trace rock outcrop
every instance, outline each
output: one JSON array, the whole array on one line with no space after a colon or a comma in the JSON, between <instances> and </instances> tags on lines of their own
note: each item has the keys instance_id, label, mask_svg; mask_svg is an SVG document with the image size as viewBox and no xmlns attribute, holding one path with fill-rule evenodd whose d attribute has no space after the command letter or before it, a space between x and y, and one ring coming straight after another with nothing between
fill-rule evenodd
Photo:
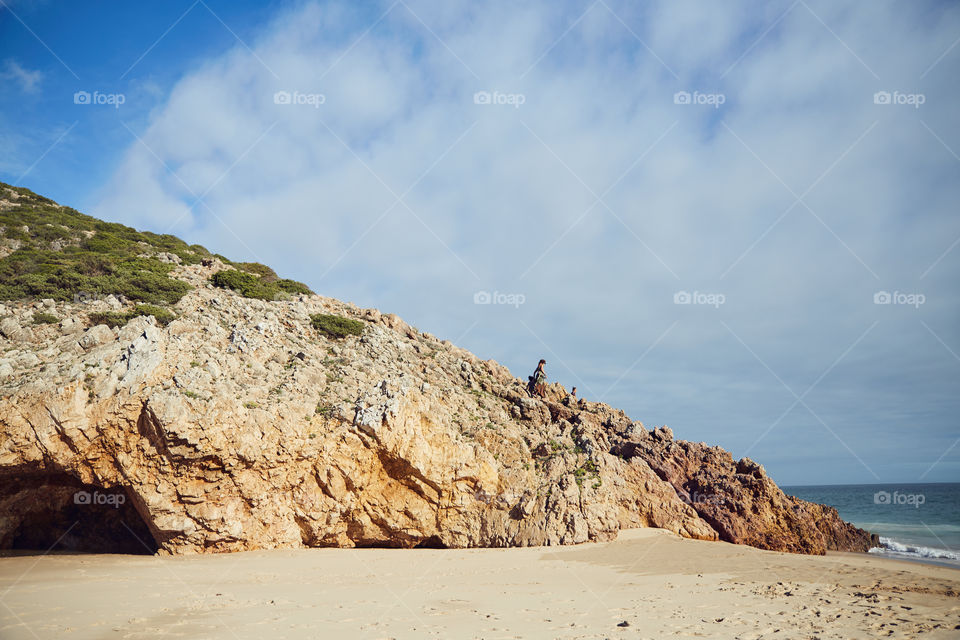
<instances>
[{"instance_id":1,"label":"rock outcrop","mask_svg":"<svg viewBox=\"0 0 960 640\"><path fill-rule=\"evenodd\" d=\"M762 466L746 457L736 462L726 450L699 443L674 440L672 432L664 427L650 433L630 434L618 440L611 450L627 459L640 458L650 466L658 476L675 488L681 499L694 506L700 516L716 530L721 540L768 549L810 554L823 554L827 550L867 551L871 546L877 546L879 540L839 518L835 509L822 505L812 504L784 494L766 474Z\"/></svg>"},{"instance_id":2,"label":"rock outcrop","mask_svg":"<svg viewBox=\"0 0 960 640\"><path fill-rule=\"evenodd\" d=\"M174 306L179 317L163 328L152 317L136 317L120 328L88 324L89 313L106 303L39 302L0 306L0 548L52 545L91 549L90 540L128 552L132 544L149 552L186 553L310 546L454 547L552 545L611 539L623 527L661 527L691 538L727 541L792 552L823 553L828 549L864 550L875 543L871 535L841 521L834 510L785 496L757 464L714 447L674 440L667 428L651 430L604 404L564 405L562 387L553 384L546 400L529 398L522 383L505 368L413 328L395 316L314 295L283 301L253 300L207 285L209 275L225 266L214 259L205 265L178 265L172 275L195 287ZM363 335L332 341L311 328L310 314L335 314L365 321ZM31 315L40 310L64 319L58 324L30 324Z\"/></svg>"}]
</instances>

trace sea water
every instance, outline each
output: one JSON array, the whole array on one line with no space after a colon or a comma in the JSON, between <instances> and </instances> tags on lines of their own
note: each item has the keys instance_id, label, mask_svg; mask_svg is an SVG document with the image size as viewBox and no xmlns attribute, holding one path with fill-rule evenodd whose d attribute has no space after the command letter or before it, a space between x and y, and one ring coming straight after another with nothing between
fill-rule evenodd
<instances>
[{"instance_id":1,"label":"sea water","mask_svg":"<svg viewBox=\"0 0 960 640\"><path fill-rule=\"evenodd\" d=\"M835 507L841 518L880 537L880 546L870 550L871 553L897 558L918 560L960 567L960 483L886 484L783 487L784 492L802 499Z\"/></svg>"}]
</instances>

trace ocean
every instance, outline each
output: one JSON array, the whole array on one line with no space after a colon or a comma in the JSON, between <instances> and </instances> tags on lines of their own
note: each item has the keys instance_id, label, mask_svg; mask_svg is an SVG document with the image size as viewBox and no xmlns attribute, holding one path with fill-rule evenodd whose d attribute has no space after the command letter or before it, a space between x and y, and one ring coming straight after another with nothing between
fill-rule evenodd
<instances>
[{"instance_id":1,"label":"ocean","mask_svg":"<svg viewBox=\"0 0 960 640\"><path fill-rule=\"evenodd\" d=\"M835 507L841 518L880 536L881 546L870 550L871 553L894 558L908 559L960 567L960 483L927 483L923 484L884 484L781 487L785 493L805 500Z\"/></svg>"}]
</instances>

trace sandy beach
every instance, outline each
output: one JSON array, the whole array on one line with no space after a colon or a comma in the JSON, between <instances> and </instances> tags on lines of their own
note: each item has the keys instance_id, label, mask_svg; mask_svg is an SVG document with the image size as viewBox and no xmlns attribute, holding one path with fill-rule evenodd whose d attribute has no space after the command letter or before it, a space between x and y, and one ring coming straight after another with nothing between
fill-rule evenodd
<instances>
[{"instance_id":1,"label":"sandy beach","mask_svg":"<svg viewBox=\"0 0 960 640\"><path fill-rule=\"evenodd\" d=\"M748 547L683 539L658 529L625 531L616 542L566 547L456 550L322 549L179 557L148 557L109 555L50 555L0 558L0 636L5 640L37 639L170 638L651 638L674 637L748 638L957 638L960 634L960 570L847 553L813 557L763 551Z\"/></svg>"}]
</instances>

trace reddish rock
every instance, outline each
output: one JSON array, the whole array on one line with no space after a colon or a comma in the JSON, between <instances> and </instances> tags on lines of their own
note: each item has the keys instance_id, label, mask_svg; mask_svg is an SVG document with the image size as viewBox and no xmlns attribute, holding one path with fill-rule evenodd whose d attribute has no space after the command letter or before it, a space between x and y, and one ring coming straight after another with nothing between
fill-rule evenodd
<instances>
[{"instance_id":1,"label":"reddish rock","mask_svg":"<svg viewBox=\"0 0 960 640\"><path fill-rule=\"evenodd\" d=\"M660 478L670 483L681 497L717 532L721 540L773 550L809 554L824 554L827 550L864 551L879 544L877 537L840 519L836 509L822 505L813 504L785 494L766 474L763 466L747 458L736 461L724 449L683 441L674 441L668 428L617 439L612 449L627 459L639 458L645 461Z\"/></svg>"}]
</instances>

